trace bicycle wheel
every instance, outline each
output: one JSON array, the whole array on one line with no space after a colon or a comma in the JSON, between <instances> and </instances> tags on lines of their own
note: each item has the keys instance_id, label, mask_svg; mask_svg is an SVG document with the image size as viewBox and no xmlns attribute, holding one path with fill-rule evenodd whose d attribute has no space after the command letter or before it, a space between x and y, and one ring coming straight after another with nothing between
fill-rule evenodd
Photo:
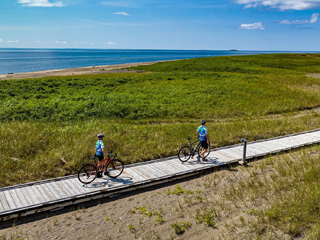
<instances>
[{"instance_id":1,"label":"bicycle wheel","mask_svg":"<svg viewBox=\"0 0 320 240\"><path fill-rule=\"evenodd\" d=\"M78 173L78 178L81 183L88 184L92 182L96 179L97 175L97 170L95 166L91 164L87 164L80 168L80 169Z\"/></svg>"},{"instance_id":2,"label":"bicycle wheel","mask_svg":"<svg viewBox=\"0 0 320 240\"><path fill-rule=\"evenodd\" d=\"M210 146L208 143L208 151L204 154L204 158L206 158L210 153ZM201 153L203 149L201 145L202 144L199 144L198 151L198 156L200 156L200 152Z\"/></svg>"},{"instance_id":3,"label":"bicycle wheel","mask_svg":"<svg viewBox=\"0 0 320 240\"><path fill-rule=\"evenodd\" d=\"M123 171L124 167L124 165L121 160L116 159L109 162L106 167L106 173L109 177L114 178L118 177Z\"/></svg>"},{"instance_id":4,"label":"bicycle wheel","mask_svg":"<svg viewBox=\"0 0 320 240\"><path fill-rule=\"evenodd\" d=\"M185 162L189 160L192 154L192 149L191 151L190 147L186 146L183 146L179 151L178 153L178 157L181 162Z\"/></svg>"}]
</instances>

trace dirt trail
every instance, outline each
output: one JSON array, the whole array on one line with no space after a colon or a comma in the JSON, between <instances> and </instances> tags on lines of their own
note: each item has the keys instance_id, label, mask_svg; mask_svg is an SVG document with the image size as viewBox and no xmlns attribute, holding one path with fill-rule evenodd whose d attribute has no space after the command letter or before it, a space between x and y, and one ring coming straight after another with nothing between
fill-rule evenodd
<instances>
[{"instance_id":1,"label":"dirt trail","mask_svg":"<svg viewBox=\"0 0 320 240\"><path fill-rule=\"evenodd\" d=\"M182 239L194 240L203 239L221 239L254 239L246 227L242 226L239 220L243 215L247 222L245 211L253 210L249 207L239 207L223 199L224 191L234 185L244 181L250 177L251 168L237 167L230 167L214 173L181 181L144 190L139 193L124 194L120 197L112 198L97 206L70 211L55 216L49 213L50 216L37 220L33 220L27 223L0 230L0 238L7 239L92 239L126 240L137 239ZM201 223L196 220L197 213L213 207L221 209L218 217L214 216L215 226L211 227L205 223ZM188 222L193 226L180 235L176 234L172 225L181 222ZM154 215L149 217L141 213L136 209L144 207ZM185 192L180 194L167 194L177 189L178 183ZM279 233L273 239L289 239L287 235ZM161 224L157 221L158 217L154 212L158 212L165 222ZM253 165L266 160L249 163Z\"/></svg>"},{"instance_id":2,"label":"dirt trail","mask_svg":"<svg viewBox=\"0 0 320 240\"><path fill-rule=\"evenodd\" d=\"M307 74L306 76L310 77L319 78L320 78L320 74Z\"/></svg>"}]
</instances>

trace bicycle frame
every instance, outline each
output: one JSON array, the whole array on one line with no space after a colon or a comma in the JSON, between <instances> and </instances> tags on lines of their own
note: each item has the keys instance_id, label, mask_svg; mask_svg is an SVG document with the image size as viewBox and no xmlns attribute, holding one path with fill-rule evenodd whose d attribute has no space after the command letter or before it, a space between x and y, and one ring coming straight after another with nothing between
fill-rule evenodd
<instances>
[{"instance_id":1,"label":"bicycle frame","mask_svg":"<svg viewBox=\"0 0 320 240\"><path fill-rule=\"evenodd\" d=\"M107 158L104 159L100 161L96 162L95 163L94 165L100 173L101 171L102 173L103 169L105 169L108 163L111 162L112 165L115 169L115 167L112 160L114 160L117 154L114 155L108 154ZM103 165L102 169L100 165L100 167L98 166L102 163L105 162ZM113 159L110 158L113 156Z\"/></svg>"},{"instance_id":2,"label":"bicycle frame","mask_svg":"<svg viewBox=\"0 0 320 240\"><path fill-rule=\"evenodd\" d=\"M198 148L200 143L200 142L201 141L197 140L193 142L192 143L190 138L189 140L189 144L185 144L185 145L190 147L192 151L192 155L194 155L194 154Z\"/></svg>"}]
</instances>

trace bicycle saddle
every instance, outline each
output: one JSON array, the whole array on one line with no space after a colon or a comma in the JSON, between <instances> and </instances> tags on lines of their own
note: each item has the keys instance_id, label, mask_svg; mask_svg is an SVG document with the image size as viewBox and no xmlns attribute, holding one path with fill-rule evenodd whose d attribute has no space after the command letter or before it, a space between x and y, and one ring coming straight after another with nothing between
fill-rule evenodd
<instances>
[{"instance_id":1,"label":"bicycle saddle","mask_svg":"<svg viewBox=\"0 0 320 240\"><path fill-rule=\"evenodd\" d=\"M186 139L188 140L193 139L190 137L188 138Z\"/></svg>"}]
</instances>

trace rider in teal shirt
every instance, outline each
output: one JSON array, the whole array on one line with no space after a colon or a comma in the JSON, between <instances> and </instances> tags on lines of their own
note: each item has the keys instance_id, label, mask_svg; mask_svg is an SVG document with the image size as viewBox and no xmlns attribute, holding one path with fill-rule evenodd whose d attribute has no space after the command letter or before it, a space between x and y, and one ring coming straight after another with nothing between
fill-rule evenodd
<instances>
[{"instance_id":1,"label":"rider in teal shirt","mask_svg":"<svg viewBox=\"0 0 320 240\"><path fill-rule=\"evenodd\" d=\"M101 133L97 135L98 139L99 139L96 143L95 152L95 156L97 156L99 160L100 161L104 159L104 154L105 150L104 149L104 145L103 141L104 135L105 134Z\"/></svg>"},{"instance_id":2,"label":"rider in teal shirt","mask_svg":"<svg viewBox=\"0 0 320 240\"><path fill-rule=\"evenodd\" d=\"M209 139L208 132L207 128L205 126L206 120L204 119L201 120L201 125L197 130L197 135L199 139L200 143L202 147L202 151L198 157L198 161L200 162L200 157L204 159L205 158L204 155L208 150L210 144L211 144Z\"/></svg>"}]
</instances>

